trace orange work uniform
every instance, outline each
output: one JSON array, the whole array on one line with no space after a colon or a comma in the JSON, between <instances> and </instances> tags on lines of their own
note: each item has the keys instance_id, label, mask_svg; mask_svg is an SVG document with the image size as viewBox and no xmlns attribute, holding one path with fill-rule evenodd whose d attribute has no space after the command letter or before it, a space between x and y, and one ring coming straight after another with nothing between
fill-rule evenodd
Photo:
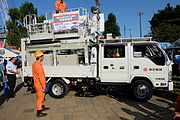
<instances>
[{"instance_id":1,"label":"orange work uniform","mask_svg":"<svg viewBox=\"0 0 180 120\"><path fill-rule=\"evenodd\" d=\"M44 95L45 97L44 89L46 89L46 80L45 76L44 69L40 61L36 60L32 65L32 73L34 81L34 86L36 91L37 97L36 106L36 110L42 110L42 105L44 105Z\"/></svg>"},{"instance_id":2,"label":"orange work uniform","mask_svg":"<svg viewBox=\"0 0 180 120\"><path fill-rule=\"evenodd\" d=\"M64 2L56 1L55 3L55 7L56 11L60 11L58 12L62 13L66 12L66 3Z\"/></svg>"}]
</instances>

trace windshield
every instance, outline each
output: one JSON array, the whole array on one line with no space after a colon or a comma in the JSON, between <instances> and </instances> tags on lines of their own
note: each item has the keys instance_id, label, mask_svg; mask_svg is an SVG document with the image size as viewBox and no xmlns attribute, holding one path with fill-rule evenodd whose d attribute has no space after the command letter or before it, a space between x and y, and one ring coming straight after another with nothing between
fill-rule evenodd
<instances>
[{"instance_id":1,"label":"windshield","mask_svg":"<svg viewBox=\"0 0 180 120\"><path fill-rule=\"evenodd\" d=\"M134 52L134 57L137 58L137 57L139 58L143 57L148 58L157 65L165 65L165 57L162 51L158 46L157 44L144 44L136 43L138 44L134 44L133 48Z\"/></svg>"}]
</instances>

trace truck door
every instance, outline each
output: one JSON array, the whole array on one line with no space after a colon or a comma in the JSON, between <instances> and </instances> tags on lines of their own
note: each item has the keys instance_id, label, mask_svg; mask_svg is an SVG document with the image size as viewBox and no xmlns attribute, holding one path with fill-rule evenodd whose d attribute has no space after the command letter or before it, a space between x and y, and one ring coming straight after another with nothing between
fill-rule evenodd
<instances>
[{"instance_id":1,"label":"truck door","mask_svg":"<svg viewBox=\"0 0 180 120\"><path fill-rule=\"evenodd\" d=\"M166 59L165 54L160 48L158 44L152 43L133 43L132 50L131 48L133 54L131 58L131 68L130 66L131 73L131 77L139 75L140 76L148 76L152 81L155 87L167 87L168 75L168 67L165 63Z\"/></svg>"},{"instance_id":2,"label":"truck door","mask_svg":"<svg viewBox=\"0 0 180 120\"><path fill-rule=\"evenodd\" d=\"M127 45L125 44L102 44L102 46L100 50L100 74L101 82L126 82L128 78L128 62L127 49Z\"/></svg>"}]
</instances>

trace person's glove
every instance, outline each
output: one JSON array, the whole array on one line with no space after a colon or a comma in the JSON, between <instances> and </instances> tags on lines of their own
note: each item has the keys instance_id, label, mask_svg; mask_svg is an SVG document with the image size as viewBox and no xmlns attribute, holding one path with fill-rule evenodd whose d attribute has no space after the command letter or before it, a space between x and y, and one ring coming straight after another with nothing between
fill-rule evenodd
<instances>
[{"instance_id":1,"label":"person's glove","mask_svg":"<svg viewBox=\"0 0 180 120\"><path fill-rule=\"evenodd\" d=\"M49 88L51 84L51 82L47 82L49 83L46 83L46 89L43 90L46 94L49 90Z\"/></svg>"},{"instance_id":2,"label":"person's glove","mask_svg":"<svg viewBox=\"0 0 180 120\"><path fill-rule=\"evenodd\" d=\"M48 92L48 91L47 87L46 89L43 90L45 94L46 93Z\"/></svg>"}]
</instances>

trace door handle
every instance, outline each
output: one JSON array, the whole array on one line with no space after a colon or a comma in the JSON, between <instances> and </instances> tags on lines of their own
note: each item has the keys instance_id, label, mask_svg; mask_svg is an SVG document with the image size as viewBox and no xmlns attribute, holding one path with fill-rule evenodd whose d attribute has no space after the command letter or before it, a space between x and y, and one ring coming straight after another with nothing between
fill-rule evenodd
<instances>
[{"instance_id":1,"label":"door handle","mask_svg":"<svg viewBox=\"0 0 180 120\"><path fill-rule=\"evenodd\" d=\"M125 69L125 67L124 66L120 66L120 69Z\"/></svg>"},{"instance_id":2,"label":"door handle","mask_svg":"<svg viewBox=\"0 0 180 120\"><path fill-rule=\"evenodd\" d=\"M106 66L103 66L104 69L108 69L110 67Z\"/></svg>"},{"instance_id":3,"label":"door handle","mask_svg":"<svg viewBox=\"0 0 180 120\"><path fill-rule=\"evenodd\" d=\"M114 64L110 64L110 66L114 66Z\"/></svg>"},{"instance_id":4,"label":"door handle","mask_svg":"<svg viewBox=\"0 0 180 120\"><path fill-rule=\"evenodd\" d=\"M141 67L137 66L134 66L134 69L139 69Z\"/></svg>"}]
</instances>

